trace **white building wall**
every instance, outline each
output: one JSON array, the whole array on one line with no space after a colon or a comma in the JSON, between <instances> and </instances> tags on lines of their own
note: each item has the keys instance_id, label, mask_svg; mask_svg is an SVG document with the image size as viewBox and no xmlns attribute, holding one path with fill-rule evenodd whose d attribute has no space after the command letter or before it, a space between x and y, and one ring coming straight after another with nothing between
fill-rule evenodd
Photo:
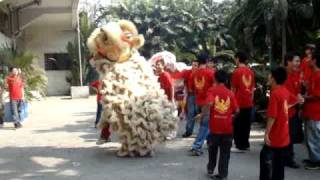
<instances>
[{"instance_id":1,"label":"white building wall","mask_svg":"<svg viewBox=\"0 0 320 180\"><path fill-rule=\"evenodd\" d=\"M38 65L44 69L45 65L44 54L47 53L66 53L66 46L69 41L73 41L75 37L75 32L68 30L63 30L58 24L54 24L50 25L47 24L43 26L31 26L27 28L24 32L19 43L20 47L32 53L37 57L36 61ZM70 84L66 80L67 76L71 73L68 71L46 71L46 73L48 80L47 95L51 96L58 95L70 95Z\"/></svg>"}]
</instances>

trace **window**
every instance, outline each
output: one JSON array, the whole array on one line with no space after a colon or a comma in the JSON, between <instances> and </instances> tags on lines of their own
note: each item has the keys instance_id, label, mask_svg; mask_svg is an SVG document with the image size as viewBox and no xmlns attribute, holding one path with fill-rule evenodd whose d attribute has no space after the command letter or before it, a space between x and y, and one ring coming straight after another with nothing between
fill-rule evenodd
<instances>
[{"instance_id":1,"label":"window","mask_svg":"<svg viewBox=\"0 0 320 180\"><path fill-rule=\"evenodd\" d=\"M45 70L70 70L71 64L71 60L68 54L66 53L47 53L43 56L45 56Z\"/></svg>"}]
</instances>

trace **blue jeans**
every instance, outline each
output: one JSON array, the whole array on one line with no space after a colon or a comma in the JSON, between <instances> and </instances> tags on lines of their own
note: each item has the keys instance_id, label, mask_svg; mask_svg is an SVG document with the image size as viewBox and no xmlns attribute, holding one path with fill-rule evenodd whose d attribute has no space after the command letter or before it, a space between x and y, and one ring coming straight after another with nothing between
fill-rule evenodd
<instances>
[{"instance_id":1,"label":"blue jeans","mask_svg":"<svg viewBox=\"0 0 320 180\"><path fill-rule=\"evenodd\" d=\"M307 120L305 124L307 126L305 127L306 133L306 141L309 157L309 158L311 162L320 163L320 142L319 144L320 138L320 121L311 120Z\"/></svg>"},{"instance_id":2,"label":"blue jeans","mask_svg":"<svg viewBox=\"0 0 320 180\"><path fill-rule=\"evenodd\" d=\"M197 150L201 150L202 146L204 143L204 142L208 137L209 129L208 131L209 117L210 117L209 114L207 114L203 116L200 123L199 131L195 140L194 144L192 145L192 149Z\"/></svg>"},{"instance_id":3,"label":"blue jeans","mask_svg":"<svg viewBox=\"0 0 320 180\"><path fill-rule=\"evenodd\" d=\"M192 134L193 132L194 127L195 123L194 118L200 111L199 107L196 105L195 100L195 95L188 95L187 100L187 114L186 121L187 119L186 128L186 133L188 134Z\"/></svg>"},{"instance_id":4,"label":"blue jeans","mask_svg":"<svg viewBox=\"0 0 320 180\"><path fill-rule=\"evenodd\" d=\"M97 110L95 124L96 126L99 122L101 117L101 112L102 114L103 107L102 103L98 102L97 105Z\"/></svg>"},{"instance_id":5,"label":"blue jeans","mask_svg":"<svg viewBox=\"0 0 320 180\"><path fill-rule=\"evenodd\" d=\"M20 116L21 107L23 102L23 100L10 100L10 105L13 119L14 123L17 123L22 121L21 117Z\"/></svg>"}]
</instances>

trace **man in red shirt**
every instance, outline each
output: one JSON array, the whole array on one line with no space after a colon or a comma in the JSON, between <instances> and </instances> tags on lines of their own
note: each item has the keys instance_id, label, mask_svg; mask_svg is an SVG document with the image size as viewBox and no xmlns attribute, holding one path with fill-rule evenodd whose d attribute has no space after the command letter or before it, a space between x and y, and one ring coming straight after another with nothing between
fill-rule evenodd
<instances>
[{"instance_id":1,"label":"man in red shirt","mask_svg":"<svg viewBox=\"0 0 320 180\"><path fill-rule=\"evenodd\" d=\"M158 78L161 88L162 89L163 89L169 101L173 102L174 104L174 84L173 80L171 76L168 72L165 71L165 65L163 60L161 59L155 63L156 69L156 73L159 77L159 80Z\"/></svg>"},{"instance_id":2,"label":"man in red shirt","mask_svg":"<svg viewBox=\"0 0 320 180\"><path fill-rule=\"evenodd\" d=\"M312 56L315 49L315 45L311 44L307 44L305 50L305 56L302 61L300 67L302 73L303 79L303 84L305 88L307 88L309 81L311 77L313 71L311 65Z\"/></svg>"},{"instance_id":3,"label":"man in red shirt","mask_svg":"<svg viewBox=\"0 0 320 180\"><path fill-rule=\"evenodd\" d=\"M199 67L194 73L192 79L193 79L192 84L193 89L194 87L194 91L196 99L196 105L200 107L200 108L204 105L206 105L207 92L209 88L213 86L214 80L214 71L213 69L209 69L205 66L209 56L206 53L202 53L198 55L197 60L198 58ZM191 150L191 155L195 156L199 156L203 154L202 150L202 146L208 135L208 127L209 115L205 115L203 116L202 116L198 133L194 143L193 144Z\"/></svg>"},{"instance_id":4,"label":"man in red shirt","mask_svg":"<svg viewBox=\"0 0 320 180\"><path fill-rule=\"evenodd\" d=\"M6 78L6 82L8 87L10 100L10 105L13 119L15 128L22 128L21 119L19 112L21 108L23 101L23 96L24 84L22 79L19 75L18 69L16 68L10 68L10 75Z\"/></svg>"},{"instance_id":5,"label":"man in red shirt","mask_svg":"<svg viewBox=\"0 0 320 180\"><path fill-rule=\"evenodd\" d=\"M240 112L237 116L234 121L234 141L237 151L241 151L248 150L250 147L249 141L251 126L253 106L254 93L255 85L255 76L253 71L246 65L247 59L247 55L242 52L238 52L235 56L235 60L237 67L233 73L231 81L232 90L235 94L238 104L239 104Z\"/></svg>"},{"instance_id":6,"label":"man in red shirt","mask_svg":"<svg viewBox=\"0 0 320 180\"><path fill-rule=\"evenodd\" d=\"M306 131L306 141L309 157L309 159L305 167L307 169L313 170L316 169L320 169L320 112L320 53L316 53L313 57L313 60L311 60L311 64L313 69L313 73L310 79L310 83L307 89L306 102L304 106L304 111L303 113L306 119L305 127Z\"/></svg>"},{"instance_id":7,"label":"man in red shirt","mask_svg":"<svg viewBox=\"0 0 320 180\"><path fill-rule=\"evenodd\" d=\"M298 107L296 106L292 106L294 107L289 108L289 125L290 143L288 148L288 152L286 155L285 161L285 165L291 168L299 168L299 165L295 162L294 157L294 144L302 141L303 132L302 127L302 122L300 117L299 119ZM285 58L285 63L288 77L284 85L291 94L297 98L303 97L301 96L302 78L300 68L300 59L299 54L295 53L288 53Z\"/></svg>"},{"instance_id":8,"label":"man in red shirt","mask_svg":"<svg viewBox=\"0 0 320 180\"><path fill-rule=\"evenodd\" d=\"M207 168L208 175L220 180L226 179L228 175L228 168L230 156L230 150L232 146L233 135L233 124L232 115L239 111L238 107L237 102L234 95L226 86L228 80L228 76L226 72L220 70L215 73L216 86L213 87L208 90L206 103L207 105L203 106L202 114L210 114L209 127L209 150L208 148L209 156L209 160ZM219 149L219 172L217 175L213 176L217 161L217 155Z\"/></svg>"},{"instance_id":9,"label":"man in red shirt","mask_svg":"<svg viewBox=\"0 0 320 180\"><path fill-rule=\"evenodd\" d=\"M289 132L288 117L288 111L291 106L297 103L297 99L293 96L290 93L284 86L284 84L287 78L287 73L285 68L279 67L272 71L269 80L271 87L271 94L268 107L267 114L267 124L265 132L265 144L261 151L260 156L260 180L284 180L284 156L286 152L286 149L290 142Z\"/></svg>"},{"instance_id":10,"label":"man in red shirt","mask_svg":"<svg viewBox=\"0 0 320 180\"><path fill-rule=\"evenodd\" d=\"M187 118L186 116L187 121L186 126L186 130L184 134L182 136L185 138L189 137L192 135L194 127L195 121L194 122L194 117L199 113L199 109L195 102L195 97L194 90L192 86L192 80L193 82L192 76L198 67L198 63L197 61L193 61L192 64L192 69L190 70L184 70L181 72L172 74L172 78L177 79L183 79L187 90Z\"/></svg>"}]
</instances>

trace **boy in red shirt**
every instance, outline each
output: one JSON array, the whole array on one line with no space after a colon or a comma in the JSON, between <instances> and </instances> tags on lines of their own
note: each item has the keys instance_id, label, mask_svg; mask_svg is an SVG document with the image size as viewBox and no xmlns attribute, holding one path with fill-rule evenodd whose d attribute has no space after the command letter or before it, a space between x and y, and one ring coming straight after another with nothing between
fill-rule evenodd
<instances>
[{"instance_id":1,"label":"boy in red shirt","mask_svg":"<svg viewBox=\"0 0 320 180\"><path fill-rule=\"evenodd\" d=\"M227 178L228 174L228 168L230 156L230 150L232 146L233 122L232 117L233 113L238 112L238 107L237 102L234 95L226 86L227 80L227 73L221 70L215 73L216 86L213 87L208 90L207 95L206 104L203 108L202 114L210 114L209 127L209 150L208 148L209 156L209 161L207 167L208 175L212 177L217 180L223 180ZM217 155L219 149L219 172L217 175L213 176L217 161Z\"/></svg>"},{"instance_id":2,"label":"boy in red shirt","mask_svg":"<svg viewBox=\"0 0 320 180\"><path fill-rule=\"evenodd\" d=\"M287 73L285 68L279 67L272 71L269 80L271 87L271 94L268 107L267 114L267 124L265 132L265 144L261 151L260 156L260 180L284 180L284 156L286 152L286 149L290 142L288 120L288 113L289 107L298 102L294 96L291 96L290 92L283 86L287 78Z\"/></svg>"},{"instance_id":3,"label":"boy in red shirt","mask_svg":"<svg viewBox=\"0 0 320 180\"><path fill-rule=\"evenodd\" d=\"M198 67L198 63L197 61L193 61L192 64L192 69L190 70L184 70L181 72L172 74L172 77L175 79L184 79L184 83L186 87L187 91L187 118L186 116L187 121L186 126L186 130L182 137L186 138L191 136L193 132L195 121L194 119L195 117L199 112L200 111L198 106L196 105L195 101L195 97L194 90L192 86L192 81L193 81L192 77L194 73Z\"/></svg>"},{"instance_id":4,"label":"boy in red shirt","mask_svg":"<svg viewBox=\"0 0 320 180\"><path fill-rule=\"evenodd\" d=\"M304 106L304 115L306 119L305 127L306 131L306 141L309 157L309 159L306 164L305 168L311 170L320 169L320 113L320 52L314 54L313 59L310 63L313 69L313 73L310 79L310 83L307 89L306 102Z\"/></svg>"},{"instance_id":5,"label":"boy in red shirt","mask_svg":"<svg viewBox=\"0 0 320 180\"><path fill-rule=\"evenodd\" d=\"M290 143L288 147L288 151L286 155L285 162L285 166L287 166L291 168L299 168L299 165L295 162L294 157L294 144L302 141L303 136L302 123L300 116L299 118L298 107L296 106L292 106L294 107L289 108L289 125ZM285 63L287 71L287 79L284 85L291 94L297 98L303 97L301 95L302 79L302 75L300 69L300 58L298 54L296 53L288 53L285 58Z\"/></svg>"},{"instance_id":6,"label":"boy in red shirt","mask_svg":"<svg viewBox=\"0 0 320 180\"><path fill-rule=\"evenodd\" d=\"M201 53L198 57L199 68L194 72L192 79L193 79L192 84L192 86L194 89L196 100L196 105L200 107L200 108L204 105L206 105L207 92L209 88L213 86L214 80L214 71L213 69L209 69L206 67L206 63L209 57L206 53ZM202 150L202 146L208 135L208 128L209 114L202 116L198 133L194 143L193 144L191 150L191 155L195 156L199 156L203 154Z\"/></svg>"},{"instance_id":7,"label":"boy in red shirt","mask_svg":"<svg viewBox=\"0 0 320 180\"><path fill-rule=\"evenodd\" d=\"M11 68L10 71L10 75L6 78L6 82L8 87L9 92L10 102L13 120L14 120L14 124L15 128L20 128L22 127L20 113L19 115L19 111L22 105L23 101L23 96L24 84L20 76L18 75L19 73L17 68Z\"/></svg>"},{"instance_id":8,"label":"boy in red shirt","mask_svg":"<svg viewBox=\"0 0 320 180\"><path fill-rule=\"evenodd\" d=\"M232 90L235 94L240 110L239 114L236 117L234 121L234 140L236 151L241 151L248 150L250 147L249 139L250 135L252 117L254 93L255 85L255 76L253 71L246 65L247 59L247 55L242 52L238 52L235 56L235 60L237 67L233 73L231 81Z\"/></svg>"},{"instance_id":9,"label":"boy in red shirt","mask_svg":"<svg viewBox=\"0 0 320 180\"><path fill-rule=\"evenodd\" d=\"M165 71L165 65L163 60L161 59L155 63L156 69L156 73L159 77L159 80L158 78L161 88L162 89L163 89L168 98L168 100L174 103L174 84L173 80L171 76L168 72Z\"/></svg>"}]
</instances>

